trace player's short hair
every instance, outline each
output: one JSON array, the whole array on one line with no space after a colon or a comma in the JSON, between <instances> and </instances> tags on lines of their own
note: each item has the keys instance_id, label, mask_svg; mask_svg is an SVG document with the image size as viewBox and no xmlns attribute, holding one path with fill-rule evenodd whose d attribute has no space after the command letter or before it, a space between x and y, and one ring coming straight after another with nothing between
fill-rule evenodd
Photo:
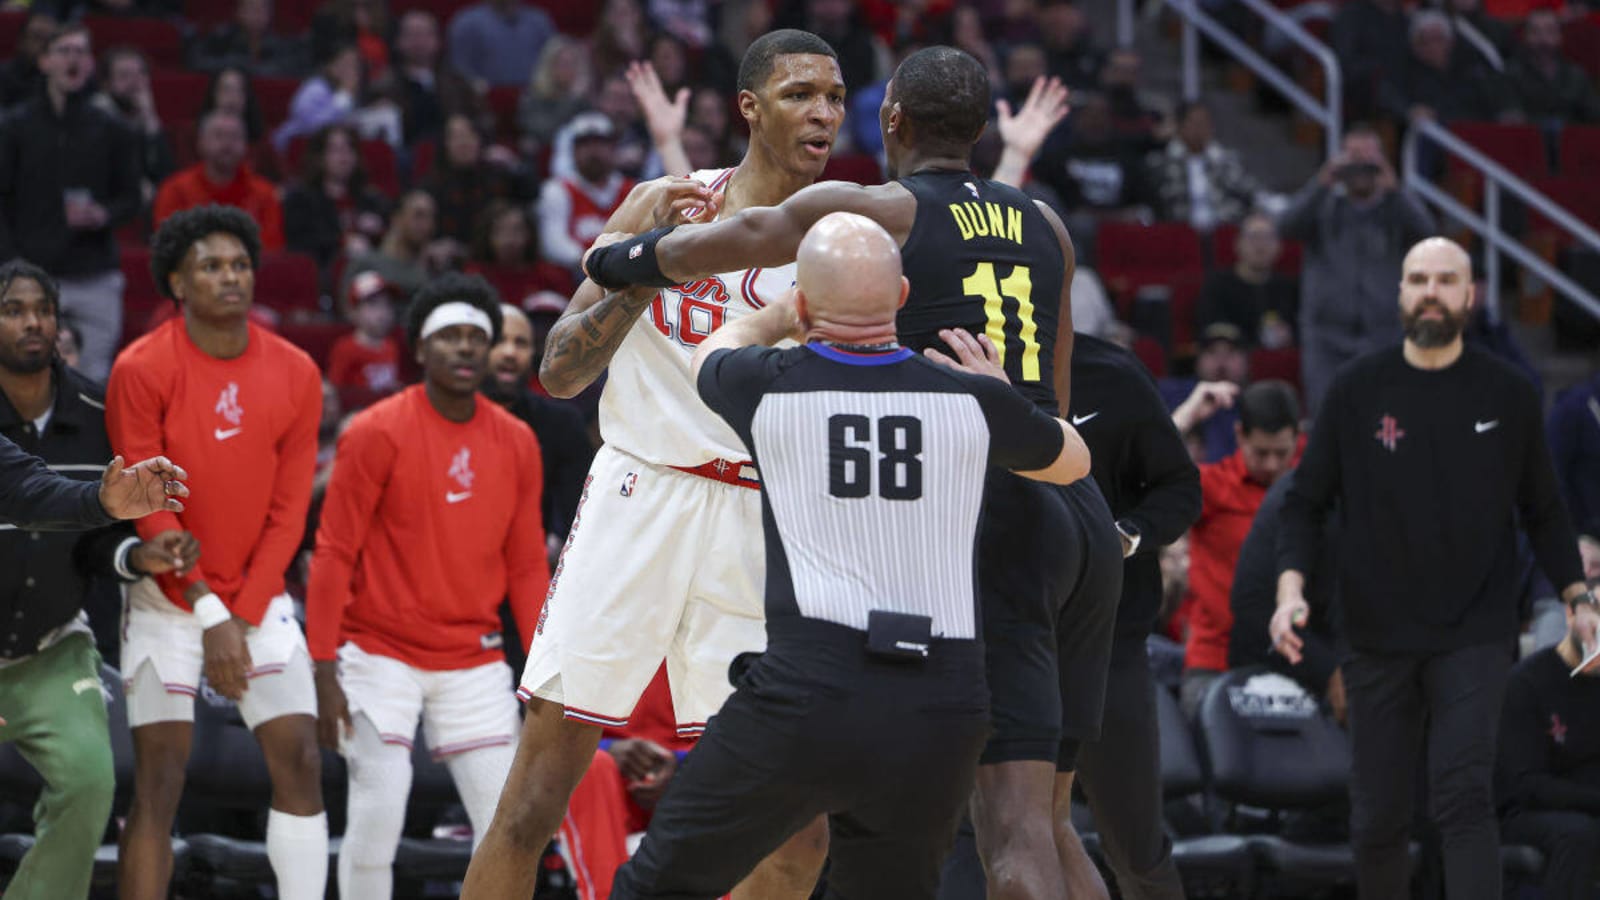
<instances>
[{"instance_id":1,"label":"player's short hair","mask_svg":"<svg viewBox=\"0 0 1600 900\"><path fill-rule=\"evenodd\" d=\"M492 327L490 338L491 345L498 342L503 326L502 302L497 290L479 275L449 272L434 279L416 291L406 311L405 328L408 345L414 349L419 343L422 327L434 309L448 302L464 302L478 308L488 316Z\"/></svg>"},{"instance_id":2,"label":"player's short hair","mask_svg":"<svg viewBox=\"0 0 1600 900\"><path fill-rule=\"evenodd\" d=\"M14 282L20 279L32 280L39 285L53 314L59 315L59 286L45 269L25 259L19 257L0 264L0 298L4 296L11 288Z\"/></svg>"},{"instance_id":3,"label":"player's short hair","mask_svg":"<svg viewBox=\"0 0 1600 900\"><path fill-rule=\"evenodd\" d=\"M837 60L837 52L824 40L811 32L795 29L779 29L761 36L750 45L743 58L737 74L737 90L756 91L765 84L772 74L777 56L791 54L821 55Z\"/></svg>"},{"instance_id":4,"label":"player's short hair","mask_svg":"<svg viewBox=\"0 0 1600 900\"><path fill-rule=\"evenodd\" d=\"M252 269L259 269L261 250L259 227L247 213L237 207L209 204L177 212L163 222L150 242L150 266L157 290L170 299L177 300L169 284L170 274L178 269L194 244L212 234L223 233L231 235L240 241L250 258Z\"/></svg>"},{"instance_id":5,"label":"player's short hair","mask_svg":"<svg viewBox=\"0 0 1600 900\"><path fill-rule=\"evenodd\" d=\"M983 65L968 53L950 46L933 46L911 53L898 67L892 79L893 98L914 128L919 144L944 146L963 151L977 141L989 115L991 100L989 80Z\"/></svg>"},{"instance_id":6,"label":"player's short hair","mask_svg":"<svg viewBox=\"0 0 1600 900\"><path fill-rule=\"evenodd\" d=\"M1288 428L1298 430L1300 421L1300 407L1293 388L1283 380L1268 379L1252 384L1240 393L1237 403L1240 429L1244 432L1276 433Z\"/></svg>"}]
</instances>

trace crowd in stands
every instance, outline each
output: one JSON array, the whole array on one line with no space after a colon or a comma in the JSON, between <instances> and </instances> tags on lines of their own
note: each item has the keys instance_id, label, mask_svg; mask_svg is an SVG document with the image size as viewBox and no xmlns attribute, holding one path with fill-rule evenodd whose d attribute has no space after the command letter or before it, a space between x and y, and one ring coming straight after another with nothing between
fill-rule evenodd
<instances>
[{"instance_id":1,"label":"crowd in stands","mask_svg":"<svg viewBox=\"0 0 1600 900\"><path fill-rule=\"evenodd\" d=\"M925 44L953 43L987 64L996 98L1021 108L1040 79L1057 79L1071 90L1071 116L1033 146L1024 186L1060 211L1079 251L1072 310L1078 329L1130 345L1153 372L1202 469L1204 513L1190 535L1164 551L1164 637L1184 646L1183 704L1192 711L1220 672L1254 664L1282 669L1343 718L1337 615L1315 601L1317 646L1297 668L1264 651L1273 586L1274 536L1261 511L1277 508L1332 372L1360 353L1400 342L1395 302L1402 253L1441 224L1395 174L1394 137L1418 119L1536 125L1554 159L1564 129L1600 124L1600 36L1600 20L1574 2L1512 10L1516 0L1456 0L1410 9L1399 0L1341 0L1326 32L1344 70L1352 119L1341 149L1297 192L1278 194L1258 181L1204 100L1176 102L1143 89L1139 52L1119 47L1070 0L594 0L326 0L55 0L0 6L0 107L0 260L25 257L54 275L77 369L103 380L119 348L174 313L149 281L147 236L173 212L215 202L245 209L259 224L266 254L256 284L257 320L302 345L324 369L324 462L345 417L416 378L395 328L409 295L440 273L480 273L531 322L525 348L505 350L506 400L528 405L544 452L552 555L571 520L595 434L596 389L568 402L537 395L539 343L580 281L579 258L640 179L736 165L747 141L733 80L745 45L772 27L808 28L834 46L851 99L827 177L881 182L877 108L896 59ZM1569 510L1600 572L1600 375L1557 397L1547 431ZM1519 761L1567 784L1600 847L1600 742L1591 724L1586 759L1538 741L1538 714L1521 711ZM1479 310L1468 339L1532 370L1507 335L1498 310ZM1546 782L1528 776L1510 786L1505 803L1524 815L1551 801ZM1552 616L1551 588L1528 575L1524 608ZM978 156L999 159L1003 135L991 127ZM646 807L660 786L633 787Z\"/></svg>"}]
</instances>

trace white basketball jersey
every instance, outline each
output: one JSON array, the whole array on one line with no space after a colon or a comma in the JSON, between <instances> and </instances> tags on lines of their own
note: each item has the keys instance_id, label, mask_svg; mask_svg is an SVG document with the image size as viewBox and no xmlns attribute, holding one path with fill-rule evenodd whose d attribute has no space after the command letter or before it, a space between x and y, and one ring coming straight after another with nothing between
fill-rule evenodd
<instances>
[{"instance_id":1,"label":"white basketball jersey","mask_svg":"<svg viewBox=\"0 0 1600 900\"><path fill-rule=\"evenodd\" d=\"M720 458L746 461L751 456L729 425L701 402L690 372L690 360L698 344L723 324L755 311L793 286L794 263L777 268L734 271L661 290L621 343L610 364L599 407L599 426L604 442L655 465L696 466ZM721 190L735 170L699 170L690 177Z\"/></svg>"}]
</instances>

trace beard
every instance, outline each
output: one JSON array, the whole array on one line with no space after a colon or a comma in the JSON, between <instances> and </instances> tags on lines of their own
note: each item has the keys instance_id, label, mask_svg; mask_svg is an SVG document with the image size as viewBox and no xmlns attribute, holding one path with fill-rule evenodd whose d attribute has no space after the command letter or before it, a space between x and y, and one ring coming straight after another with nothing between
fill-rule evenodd
<instances>
[{"instance_id":1,"label":"beard","mask_svg":"<svg viewBox=\"0 0 1600 900\"><path fill-rule=\"evenodd\" d=\"M0 369L18 375L31 375L48 369L52 364L55 354L53 347L40 352L14 353L0 350Z\"/></svg>"},{"instance_id":2,"label":"beard","mask_svg":"<svg viewBox=\"0 0 1600 900\"><path fill-rule=\"evenodd\" d=\"M1454 341L1461 335L1465 325L1465 314L1458 315L1435 301L1424 301L1409 313L1401 313L1405 337L1420 348L1429 349L1446 346ZM1425 319L1422 314L1431 309L1439 311L1441 319Z\"/></svg>"}]
</instances>

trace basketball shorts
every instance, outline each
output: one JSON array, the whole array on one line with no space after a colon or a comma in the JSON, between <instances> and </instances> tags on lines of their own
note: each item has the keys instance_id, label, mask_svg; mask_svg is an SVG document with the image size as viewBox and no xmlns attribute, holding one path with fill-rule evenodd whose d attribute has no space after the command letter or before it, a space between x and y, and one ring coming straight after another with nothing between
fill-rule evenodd
<instances>
[{"instance_id":1,"label":"basketball shorts","mask_svg":"<svg viewBox=\"0 0 1600 900\"><path fill-rule=\"evenodd\" d=\"M383 742L411 748L420 718L429 751L435 760L471 750L514 743L520 728L518 705L513 690L513 673L503 661L470 668L451 670L424 670L389 656L371 654L349 641L338 650L338 677L353 719L360 714L369 717Z\"/></svg>"},{"instance_id":2,"label":"basketball shorts","mask_svg":"<svg viewBox=\"0 0 1600 900\"><path fill-rule=\"evenodd\" d=\"M1120 600L1122 571L1121 543L1110 512L1093 479L1085 478L1064 487L1026 479L1008 472L991 471L986 486L984 514L979 527L979 585L994 731L981 760L985 764L1030 760L1061 764L1062 747L1098 738L1117 606Z\"/></svg>"},{"instance_id":3,"label":"basketball shorts","mask_svg":"<svg viewBox=\"0 0 1600 900\"><path fill-rule=\"evenodd\" d=\"M123 619L121 661L125 680L130 728L165 721L192 722L204 660L203 629L193 614L173 604L148 577L129 586ZM285 594L272 600L259 626L250 627L245 636L252 663L247 689L238 704L243 721L251 728L284 715L317 715L317 706L311 663L304 636L295 619L292 599Z\"/></svg>"},{"instance_id":4,"label":"basketball shorts","mask_svg":"<svg viewBox=\"0 0 1600 900\"><path fill-rule=\"evenodd\" d=\"M764 649L764 543L759 490L651 464L606 445L596 455L533 640L518 694L561 704L568 718L606 727L621 727L665 658L679 736L697 736L732 691L728 668L735 655Z\"/></svg>"}]
</instances>

